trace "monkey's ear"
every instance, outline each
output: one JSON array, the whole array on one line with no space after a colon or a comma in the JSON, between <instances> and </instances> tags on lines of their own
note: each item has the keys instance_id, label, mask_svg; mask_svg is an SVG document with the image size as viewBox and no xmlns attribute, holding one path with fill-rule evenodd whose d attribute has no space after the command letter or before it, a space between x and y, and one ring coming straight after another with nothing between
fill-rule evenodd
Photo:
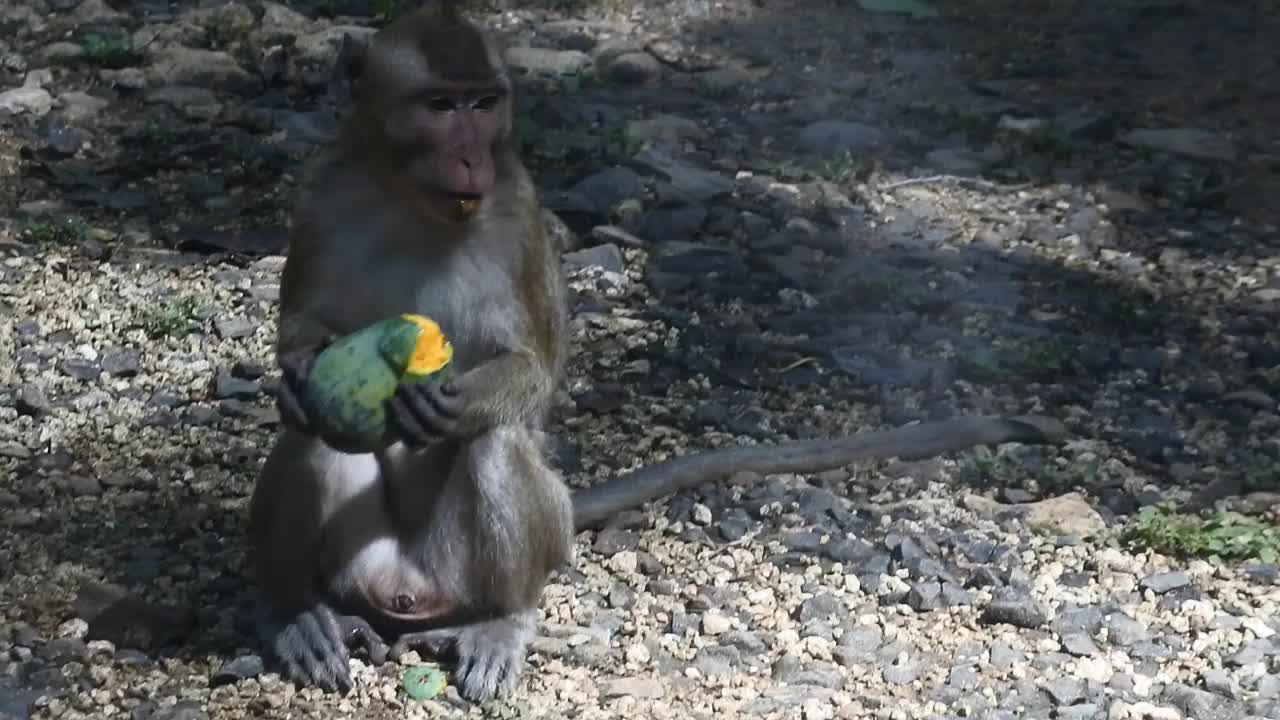
<instances>
[{"instance_id":1,"label":"monkey's ear","mask_svg":"<svg viewBox=\"0 0 1280 720\"><path fill-rule=\"evenodd\" d=\"M349 105L357 98L360 90L359 81L363 71L368 41L355 39L349 34L344 34L331 74L329 84L329 92L335 103L340 107Z\"/></svg>"}]
</instances>

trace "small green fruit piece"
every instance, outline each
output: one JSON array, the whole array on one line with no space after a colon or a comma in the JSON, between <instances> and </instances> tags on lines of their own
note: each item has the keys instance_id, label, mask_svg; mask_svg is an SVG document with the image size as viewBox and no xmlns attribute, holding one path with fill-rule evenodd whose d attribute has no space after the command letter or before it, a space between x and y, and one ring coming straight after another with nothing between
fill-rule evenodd
<instances>
[{"instance_id":1,"label":"small green fruit piece","mask_svg":"<svg viewBox=\"0 0 1280 720\"><path fill-rule=\"evenodd\" d=\"M387 318L339 339L318 355L311 370L304 396L305 409L316 425L316 432L334 448L348 452L369 452L381 444L385 429L385 403L401 382L440 381L446 380L453 350L434 321L418 315L402 315Z\"/></svg>"},{"instance_id":2,"label":"small green fruit piece","mask_svg":"<svg viewBox=\"0 0 1280 720\"><path fill-rule=\"evenodd\" d=\"M446 686L446 678L444 673L437 667L433 665L415 665L406 669L402 678L402 685L408 697L419 702L429 700L440 694Z\"/></svg>"}]
</instances>

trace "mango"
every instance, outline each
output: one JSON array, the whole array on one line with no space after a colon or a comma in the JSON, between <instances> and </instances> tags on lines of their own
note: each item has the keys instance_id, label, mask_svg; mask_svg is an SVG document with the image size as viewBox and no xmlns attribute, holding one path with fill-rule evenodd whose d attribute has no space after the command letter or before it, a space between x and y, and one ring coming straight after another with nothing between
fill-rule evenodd
<instances>
[{"instance_id":1,"label":"mango","mask_svg":"<svg viewBox=\"0 0 1280 720\"><path fill-rule=\"evenodd\" d=\"M314 361L302 400L316 433L335 449L351 453L370 452L384 444L386 425L385 403L403 382L445 382L449 375L452 347L436 322L422 315L402 314L379 321L341 338L323 350Z\"/></svg>"}]
</instances>

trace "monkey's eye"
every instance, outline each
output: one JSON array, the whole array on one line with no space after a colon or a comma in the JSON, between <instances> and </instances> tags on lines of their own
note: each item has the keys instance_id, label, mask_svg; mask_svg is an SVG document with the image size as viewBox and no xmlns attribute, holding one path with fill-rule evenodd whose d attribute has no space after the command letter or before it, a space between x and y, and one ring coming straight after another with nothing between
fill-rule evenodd
<instances>
[{"instance_id":1,"label":"monkey's eye","mask_svg":"<svg viewBox=\"0 0 1280 720\"><path fill-rule=\"evenodd\" d=\"M435 96L427 99L427 105L429 109L435 112L450 112L456 109L456 104L452 98L445 96Z\"/></svg>"},{"instance_id":2,"label":"monkey's eye","mask_svg":"<svg viewBox=\"0 0 1280 720\"><path fill-rule=\"evenodd\" d=\"M497 106L499 99L497 95L492 95L479 98L473 105L474 109L486 112L491 111Z\"/></svg>"}]
</instances>

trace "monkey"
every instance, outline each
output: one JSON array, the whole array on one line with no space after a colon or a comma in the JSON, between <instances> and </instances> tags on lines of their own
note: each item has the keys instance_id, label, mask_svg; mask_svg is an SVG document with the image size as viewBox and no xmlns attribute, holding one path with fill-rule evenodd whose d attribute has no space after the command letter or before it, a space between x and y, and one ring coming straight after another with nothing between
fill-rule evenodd
<instances>
[{"instance_id":1,"label":"monkey","mask_svg":"<svg viewBox=\"0 0 1280 720\"><path fill-rule=\"evenodd\" d=\"M330 88L344 110L340 132L309 166L295 205L281 279L275 356L282 375L274 396L282 424L256 479L249 502L248 539L255 589L255 632L284 676L301 685L345 693L353 686L347 659L362 649L376 665L414 649L454 661L455 685L464 698L478 703L511 693L522 675L543 589L554 571L571 561L576 533L654 498L749 469L762 473L817 471L872 457L925 457L981 444L1054 441L1063 431L1054 419L1033 417L960 418L840 439L715 450L676 458L574 493L549 461L544 432L568 354L568 294L560 258L543 230L540 201L513 139L513 85L494 41L451 0L427 0L362 41L343 39ZM316 431L300 398L315 356L338 337L404 311L435 319L453 346L451 380L401 385L386 403L387 442L367 449L334 449Z\"/></svg>"},{"instance_id":2,"label":"monkey","mask_svg":"<svg viewBox=\"0 0 1280 720\"><path fill-rule=\"evenodd\" d=\"M413 648L457 656L457 686L466 698L482 701L513 689L534 631L535 611L546 577L569 560L573 539L571 502L567 487L548 465L539 434L565 363L567 294L558 259L545 235L534 186L517 153L512 122L512 84L494 43L447 0L428 0L364 40L343 39L329 87L343 111L339 134L307 170L294 211L280 284L276 353L282 375L276 395L283 427L260 470L249 504L248 535L257 590L256 632L290 679L329 691L351 689L348 650L362 648L377 662ZM332 340L377 320L414 309L435 319L453 346L453 381L401 389L387 404L395 441L367 453L338 452L312 432L300 395L315 355ZM382 638L394 633L398 641L389 648Z\"/></svg>"}]
</instances>

